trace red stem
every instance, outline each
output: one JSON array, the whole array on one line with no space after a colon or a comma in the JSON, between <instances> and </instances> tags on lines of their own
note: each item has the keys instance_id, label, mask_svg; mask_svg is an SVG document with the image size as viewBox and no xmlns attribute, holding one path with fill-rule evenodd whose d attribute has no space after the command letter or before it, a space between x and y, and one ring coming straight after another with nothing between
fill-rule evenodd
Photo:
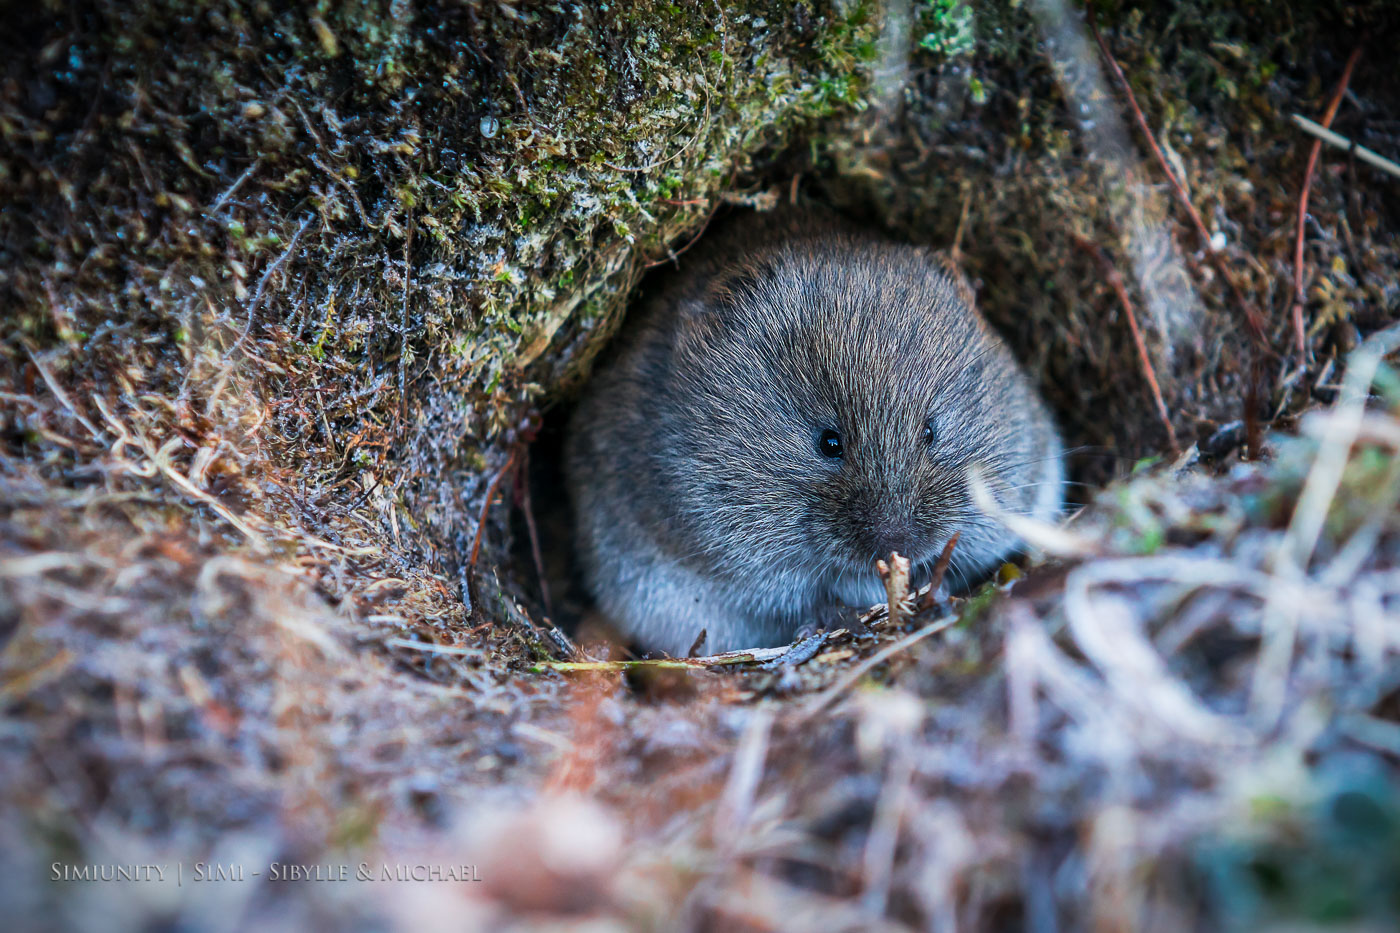
<instances>
[{"instance_id":1,"label":"red stem","mask_svg":"<svg viewBox=\"0 0 1400 933\"><path fill-rule=\"evenodd\" d=\"M1305 224L1312 180L1319 160L1322 147L1322 139L1315 139L1312 145L1300 193L1296 229L1296 242L1294 258L1294 303L1292 309L1292 320L1297 353L1301 361L1306 353L1306 342L1303 314L1305 301L1304 282L1304 246ZM1322 127L1329 128L1345 93L1355 66L1363 51L1359 45L1351 54L1349 58L1320 123Z\"/></svg>"}]
</instances>

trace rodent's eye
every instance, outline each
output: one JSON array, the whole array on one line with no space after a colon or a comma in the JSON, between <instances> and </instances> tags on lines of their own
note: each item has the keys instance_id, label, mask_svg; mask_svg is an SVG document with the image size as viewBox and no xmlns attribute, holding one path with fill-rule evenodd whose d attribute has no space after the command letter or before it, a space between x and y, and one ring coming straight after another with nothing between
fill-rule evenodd
<instances>
[{"instance_id":1,"label":"rodent's eye","mask_svg":"<svg viewBox=\"0 0 1400 933\"><path fill-rule=\"evenodd\" d=\"M822 456L830 458L840 458L843 454L843 447L840 434L835 429L826 429L820 435L817 442L817 450Z\"/></svg>"},{"instance_id":2,"label":"rodent's eye","mask_svg":"<svg viewBox=\"0 0 1400 933\"><path fill-rule=\"evenodd\" d=\"M933 417L929 417L924 424L922 435L923 440L925 444L931 446L936 439L937 435L935 421Z\"/></svg>"}]
</instances>

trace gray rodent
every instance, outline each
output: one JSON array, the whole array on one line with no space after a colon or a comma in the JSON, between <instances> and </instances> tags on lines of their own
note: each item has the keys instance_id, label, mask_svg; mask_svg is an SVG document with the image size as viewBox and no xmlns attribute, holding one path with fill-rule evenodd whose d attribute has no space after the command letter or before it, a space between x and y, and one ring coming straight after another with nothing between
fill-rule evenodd
<instances>
[{"instance_id":1,"label":"gray rodent","mask_svg":"<svg viewBox=\"0 0 1400 933\"><path fill-rule=\"evenodd\" d=\"M1062 445L1050 414L1004 344L973 308L971 291L933 252L862 234L826 213L796 211L777 215L749 214L702 242L630 325L610 361L600 367L571 418L566 443L567 482L575 513L577 546L586 583L599 608L620 631L645 648L682 656L705 630L707 651L785 645L799 628L836 610L884 601L875 561L897 550L926 578L953 532L961 532L951 564L964 577L984 572L1017 548L1018 539L971 503L966 469L978 463L999 503L1014 511L1052 520L1062 507Z\"/></svg>"}]
</instances>

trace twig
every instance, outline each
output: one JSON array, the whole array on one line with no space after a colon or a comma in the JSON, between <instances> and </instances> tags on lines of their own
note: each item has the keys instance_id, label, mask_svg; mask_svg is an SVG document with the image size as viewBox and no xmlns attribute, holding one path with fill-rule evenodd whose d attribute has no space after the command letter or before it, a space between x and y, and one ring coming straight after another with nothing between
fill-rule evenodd
<instances>
[{"instance_id":1,"label":"twig","mask_svg":"<svg viewBox=\"0 0 1400 933\"><path fill-rule=\"evenodd\" d=\"M950 615L938 619L899 641L886 647L855 667L841 680L817 696L799 715L799 721L803 721L819 713L837 699L840 695L860 681L870 670L897 654L930 636L946 629L958 621L958 616Z\"/></svg>"},{"instance_id":2,"label":"twig","mask_svg":"<svg viewBox=\"0 0 1400 933\"><path fill-rule=\"evenodd\" d=\"M887 617L891 626L897 627L902 624L907 614L906 602L909 594L909 576L911 564L909 559L892 551L889 561L877 560L876 568L885 585L887 597Z\"/></svg>"},{"instance_id":3,"label":"twig","mask_svg":"<svg viewBox=\"0 0 1400 933\"><path fill-rule=\"evenodd\" d=\"M1014 510L1007 509L996 500L988 483L982 465L975 463L968 466L966 473L968 489L974 505L984 513L997 521L1026 543L1055 556L1076 557L1095 555L1101 550L1095 542L1069 528L1043 521Z\"/></svg>"},{"instance_id":4,"label":"twig","mask_svg":"<svg viewBox=\"0 0 1400 933\"><path fill-rule=\"evenodd\" d=\"M310 159L314 165L333 180L344 188L351 198L363 224L371 230L378 231L383 228L383 222L377 224L371 221L351 183L343 178L315 154L311 154Z\"/></svg>"},{"instance_id":5,"label":"twig","mask_svg":"<svg viewBox=\"0 0 1400 933\"><path fill-rule=\"evenodd\" d=\"M257 311L263 297L267 285L273 275L277 272L290 256L303 232L312 220L312 216L308 215L298 228L287 247L265 271L260 280L249 307L248 316L244 329L229 351L226 357L243 344L250 334L255 323Z\"/></svg>"},{"instance_id":6,"label":"twig","mask_svg":"<svg viewBox=\"0 0 1400 933\"><path fill-rule=\"evenodd\" d=\"M1143 373L1152 395L1159 417L1165 428L1172 454L1177 455L1180 451L1178 440L1153 367L1149 353L1132 304L1121 276L1108 256L1098 245L1072 234L1075 243L1097 260L1124 310Z\"/></svg>"},{"instance_id":7,"label":"twig","mask_svg":"<svg viewBox=\"0 0 1400 933\"><path fill-rule=\"evenodd\" d=\"M408 220L404 250L404 289L399 321L401 344L398 364L399 424L401 429L406 416L406 370L408 350L408 308L410 293L412 266L411 254L414 228L413 209L409 207Z\"/></svg>"},{"instance_id":8,"label":"twig","mask_svg":"<svg viewBox=\"0 0 1400 933\"><path fill-rule=\"evenodd\" d=\"M936 595L943 582L951 563L952 555L961 535L960 531L954 533L944 547L934 566L930 582L921 600L920 609L931 608L935 603Z\"/></svg>"},{"instance_id":9,"label":"twig","mask_svg":"<svg viewBox=\"0 0 1400 933\"><path fill-rule=\"evenodd\" d=\"M1345 150L1371 165L1389 174L1400 177L1400 165L1363 146L1359 146L1346 137L1322 126L1296 113L1292 118L1295 124L1305 131L1338 148Z\"/></svg>"},{"instance_id":10,"label":"twig","mask_svg":"<svg viewBox=\"0 0 1400 933\"><path fill-rule=\"evenodd\" d=\"M477 562L484 529L489 516L489 511L502 480L511 470L517 455L517 449L513 446L508 454L506 462L493 478L488 488L479 518L468 565L469 569L474 569Z\"/></svg>"},{"instance_id":11,"label":"twig","mask_svg":"<svg viewBox=\"0 0 1400 933\"><path fill-rule=\"evenodd\" d=\"M679 250L669 251L666 257L648 263L642 268L646 271L669 262L676 262L679 256L686 252L695 245L708 227L719 207L724 201L716 199L707 216L694 236L683 246Z\"/></svg>"},{"instance_id":12,"label":"twig","mask_svg":"<svg viewBox=\"0 0 1400 933\"><path fill-rule=\"evenodd\" d=\"M195 486L183 475L169 466L163 454L164 448L158 450L150 440L144 436L131 434L110 410L101 396L95 394L91 397L102 415L117 435L118 440L111 449L114 454L124 445L135 445L143 451L150 463L150 471L141 475L152 476L157 471L192 498L208 506L246 537L257 551L266 552L270 549L263 536L211 495Z\"/></svg>"},{"instance_id":13,"label":"twig","mask_svg":"<svg viewBox=\"0 0 1400 933\"><path fill-rule=\"evenodd\" d=\"M579 672L618 672L643 669L699 669L770 661L783 656L788 652L790 645L778 648L753 649L697 658L664 658L606 661L549 661L539 662L529 668L530 673L541 673L552 671L568 673Z\"/></svg>"},{"instance_id":14,"label":"twig","mask_svg":"<svg viewBox=\"0 0 1400 933\"><path fill-rule=\"evenodd\" d=\"M530 482L529 449L527 445L524 451L516 482L516 488L521 491L520 505L524 517L540 588L541 602L547 619L553 617L551 600L542 553L531 501Z\"/></svg>"},{"instance_id":15,"label":"twig","mask_svg":"<svg viewBox=\"0 0 1400 933\"><path fill-rule=\"evenodd\" d=\"M102 443L102 432L85 416L77 409L65 391L57 382L35 352L26 345L26 352L50 390L63 407L88 430L95 441Z\"/></svg>"},{"instance_id":16,"label":"twig","mask_svg":"<svg viewBox=\"0 0 1400 933\"><path fill-rule=\"evenodd\" d=\"M960 539L961 530L953 534L943 549L933 569L930 585L930 591L936 590L942 584L950 564L955 549Z\"/></svg>"},{"instance_id":17,"label":"twig","mask_svg":"<svg viewBox=\"0 0 1400 933\"><path fill-rule=\"evenodd\" d=\"M505 476L514 474L516 484L515 488L517 503L520 497L519 482L528 482L528 446L534 442L542 423L538 413L532 409L527 412L519 427L508 435L510 445L506 461L491 481L482 509L468 567L474 568L478 555L483 529L499 486ZM527 523L533 526L533 515L527 517Z\"/></svg>"},{"instance_id":18,"label":"twig","mask_svg":"<svg viewBox=\"0 0 1400 933\"><path fill-rule=\"evenodd\" d=\"M862 906L870 917L885 917L895 862L896 848L914 772L914 757L907 742L901 742L891 748L891 760L877 803L863 857L865 888L862 898Z\"/></svg>"},{"instance_id":19,"label":"twig","mask_svg":"<svg viewBox=\"0 0 1400 933\"><path fill-rule=\"evenodd\" d=\"M78 656L66 648L60 648L46 660L37 664L29 660L22 669L0 682L0 704L8 705L13 701L23 697L58 679L78 660Z\"/></svg>"},{"instance_id":20,"label":"twig","mask_svg":"<svg viewBox=\"0 0 1400 933\"><path fill-rule=\"evenodd\" d=\"M109 567L109 562L104 559L86 554L51 551L49 552L36 552L0 559L0 578L30 577L39 575L55 569L76 569L90 566Z\"/></svg>"},{"instance_id":21,"label":"twig","mask_svg":"<svg viewBox=\"0 0 1400 933\"><path fill-rule=\"evenodd\" d=\"M1293 560L1301 568L1306 567L1320 539L1325 519L1345 468L1348 453L1361 427L1370 387L1384 358L1400 348L1400 323L1370 335L1350 356L1333 418L1324 430L1317 460L1300 495L1284 544Z\"/></svg>"},{"instance_id":22,"label":"twig","mask_svg":"<svg viewBox=\"0 0 1400 933\"><path fill-rule=\"evenodd\" d=\"M735 750L729 774L714 815L715 834L724 852L730 856L738 851L743 834L752 814L754 800L762 777L769 746L773 715L769 709L760 706L754 709Z\"/></svg>"},{"instance_id":23,"label":"twig","mask_svg":"<svg viewBox=\"0 0 1400 933\"><path fill-rule=\"evenodd\" d=\"M1305 299L1303 269L1305 224L1312 180L1320 157L1323 139L1319 137L1314 140L1309 156L1299 197L1294 262L1294 302L1292 310L1292 319L1298 357L1301 362L1306 352L1306 341L1303 315ZM1331 125L1362 51L1362 47L1358 45L1348 58L1341 76L1325 111L1319 128L1325 130Z\"/></svg>"},{"instance_id":24,"label":"twig","mask_svg":"<svg viewBox=\"0 0 1400 933\"><path fill-rule=\"evenodd\" d=\"M965 193L950 254L954 263L961 264L961 246L969 213L972 196L972 189L970 185Z\"/></svg>"},{"instance_id":25,"label":"twig","mask_svg":"<svg viewBox=\"0 0 1400 933\"><path fill-rule=\"evenodd\" d=\"M1261 353L1255 353L1254 358L1250 361L1245 394L1243 417L1245 428L1245 444L1242 458L1248 460L1257 460L1263 456L1263 433L1260 416L1261 400L1261 387L1264 380L1264 367Z\"/></svg>"},{"instance_id":26,"label":"twig","mask_svg":"<svg viewBox=\"0 0 1400 933\"><path fill-rule=\"evenodd\" d=\"M1062 611L1075 647L1103 676L1108 689L1120 699L1120 711L1132 711L1147 720L1155 720L1170 731L1205 744L1235 744L1243 737L1229 719L1206 706L1168 665L1164 657L1148 637L1148 629L1137 617L1132 601L1099 590L1128 581L1138 582L1162 573L1176 585L1188 587L1207 585L1206 574L1197 575L1192 561L1167 557L1159 559L1148 558L1089 561L1071 571L1065 583Z\"/></svg>"},{"instance_id":27,"label":"twig","mask_svg":"<svg viewBox=\"0 0 1400 933\"><path fill-rule=\"evenodd\" d=\"M261 165L261 157L259 157L242 172L225 192L219 196L207 212L206 216L214 216L243 184Z\"/></svg>"},{"instance_id":28,"label":"twig","mask_svg":"<svg viewBox=\"0 0 1400 933\"><path fill-rule=\"evenodd\" d=\"M1245 322L1253 338L1262 346L1266 345L1264 322L1258 311L1248 301L1230 273L1223 256L1214 246L1210 235L1183 184L1172 169L1153 134L1124 73L1109 49L1098 28L1096 18L1090 9L1087 19L1092 34L1120 89L1124 92L1136 123L1146 139L1161 168L1166 175L1178 199L1187 211L1205 252L1229 287L1245 315Z\"/></svg>"},{"instance_id":29,"label":"twig","mask_svg":"<svg viewBox=\"0 0 1400 933\"><path fill-rule=\"evenodd\" d=\"M395 647L435 654L477 658L484 657L486 652L481 649L459 646L451 646L394 637L385 639L384 644L389 647Z\"/></svg>"}]
</instances>

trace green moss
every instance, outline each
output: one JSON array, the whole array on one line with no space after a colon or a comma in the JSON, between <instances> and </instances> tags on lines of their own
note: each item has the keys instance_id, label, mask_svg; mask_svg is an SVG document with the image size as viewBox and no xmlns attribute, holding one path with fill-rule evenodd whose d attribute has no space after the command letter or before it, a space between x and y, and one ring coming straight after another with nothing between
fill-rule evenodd
<instances>
[{"instance_id":1,"label":"green moss","mask_svg":"<svg viewBox=\"0 0 1400 933\"><path fill-rule=\"evenodd\" d=\"M967 629L974 626L985 617L992 608L1000 599L1002 591L995 581L988 581L970 595L960 609L957 627L961 629Z\"/></svg>"},{"instance_id":2,"label":"green moss","mask_svg":"<svg viewBox=\"0 0 1400 933\"><path fill-rule=\"evenodd\" d=\"M966 0L925 0L920 6L919 13L920 23L927 31L918 42L920 48L941 56L956 56L969 54L975 46L973 9Z\"/></svg>"}]
</instances>

